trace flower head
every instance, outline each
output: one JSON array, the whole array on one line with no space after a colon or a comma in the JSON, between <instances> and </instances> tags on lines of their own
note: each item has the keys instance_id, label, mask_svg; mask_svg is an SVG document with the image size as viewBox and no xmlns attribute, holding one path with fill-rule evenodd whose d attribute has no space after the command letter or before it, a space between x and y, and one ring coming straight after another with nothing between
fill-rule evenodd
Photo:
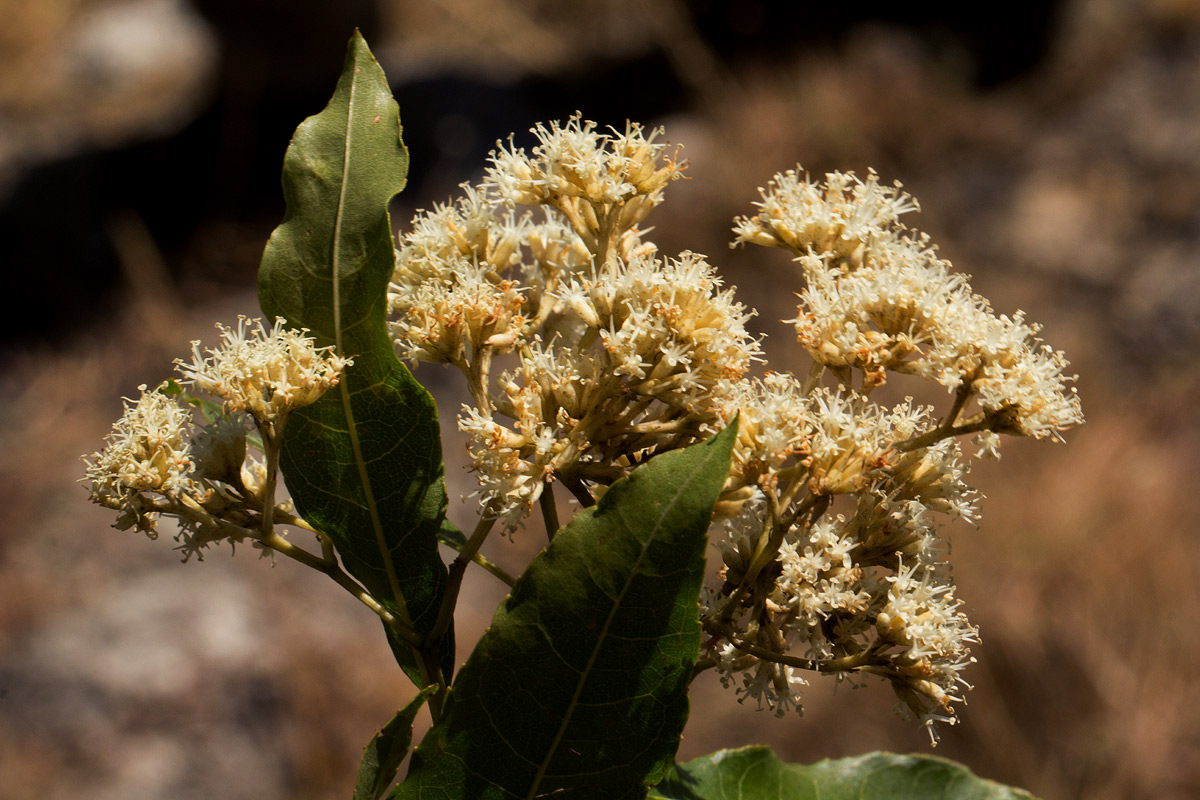
<instances>
[{"instance_id":1,"label":"flower head","mask_svg":"<svg viewBox=\"0 0 1200 800\"><path fill-rule=\"evenodd\" d=\"M351 361L330 352L330 348L316 348L313 339L302 332L284 328L284 320L278 319L269 331L261 321L240 317L236 329L217 324L221 334L220 345L201 352L199 341L193 341L193 360L189 363L179 359L175 363L186 381L221 398L226 413L248 412L260 427L277 426L291 410L313 403L328 389L339 382L342 371Z\"/></svg>"},{"instance_id":2,"label":"flower head","mask_svg":"<svg viewBox=\"0 0 1200 800\"><path fill-rule=\"evenodd\" d=\"M830 257L837 262L854 258L867 243L897 225L900 216L920 208L912 197L900 191L899 184L889 187L881 185L875 172L871 171L864 182L852 173L828 173L823 184L815 182L798 168L777 174L765 189L759 189L763 199L755 204L761 211L750 217L740 217L735 220L736 243L750 243L788 248L796 253Z\"/></svg>"},{"instance_id":3,"label":"flower head","mask_svg":"<svg viewBox=\"0 0 1200 800\"><path fill-rule=\"evenodd\" d=\"M639 196L656 199L666 184L680 175L684 165L674 160L660 162L668 146L655 141L662 129L647 131L640 124L628 123L624 132L601 133L594 122L583 121L577 113L564 125L553 121L548 127L539 123L532 131L539 142L528 155L520 148L500 146L491 156L493 166L488 170L487 183L512 203L530 205L555 202L558 197L580 198L595 206L624 202Z\"/></svg>"},{"instance_id":4,"label":"flower head","mask_svg":"<svg viewBox=\"0 0 1200 800\"><path fill-rule=\"evenodd\" d=\"M104 441L106 446L86 460L85 480L91 481L90 493L92 502L123 511L117 527L125 529L134 525L151 535L155 534L152 510L142 493L157 493L176 500L184 495L196 493L201 489L190 474L194 463L190 443L191 413L174 399L158 391L147 391L143 384L137 402L126 399L124 412Z\"/></svg>"}]
</instances>

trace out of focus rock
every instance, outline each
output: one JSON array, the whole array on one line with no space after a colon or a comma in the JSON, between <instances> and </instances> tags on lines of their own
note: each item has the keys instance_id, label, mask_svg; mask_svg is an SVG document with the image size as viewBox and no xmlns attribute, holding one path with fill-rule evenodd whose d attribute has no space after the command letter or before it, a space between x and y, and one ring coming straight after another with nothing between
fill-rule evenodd
<instances>
[{"instance_id":1,"label":"out of focus rock","mask_svg":"<svg viewBox=\"0 0 1200 800\"><path fill-rule=\"evenodd\" d=\"M0 12L5 20L0 41L0 147L0 195L4 194L23 169L79 151L108 147L161 134L184 125L199 108L214 75L217 62L216 40L207 25L184 0L40 0L34 4L17 0L0 0Z\"/></svg>"}]
</instances>

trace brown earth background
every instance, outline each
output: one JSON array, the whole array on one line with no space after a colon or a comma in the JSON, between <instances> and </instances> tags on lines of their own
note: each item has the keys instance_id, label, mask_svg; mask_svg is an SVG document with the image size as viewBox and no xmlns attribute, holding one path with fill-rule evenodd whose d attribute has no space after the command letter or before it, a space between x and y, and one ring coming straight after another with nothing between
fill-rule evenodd
<instances>
[{"instance_id":1,"label":"brown earth background","mask_svg":"<svg viewBox=\"0 0 1200 800\"><path fill-rule=\"evenodd\" d=\"M799 163L813 172L874 167L886 181L901 180L924 208L915 220L1002 313L1022 308L1071 359L1089 423L1059 443L1007 442L1002 461L978 466L972 478L986 496L981 527L952 531L959 593L983 638L967 676L977 687L936 753L1048 799L1200 798L1200 543L1197 538L1200 348L1200 3L1184 0L1068 0L987 5L991 17L943 16L871 1L834 11L806 3L505 0L307 2L211 0L0 0L0 271L5 281L0 344L0 799L347 798L364 742L411 696L371 615L328 581L290 562L273 566L248 548L181 565L168 535L156 542L110 528L112 514L87 504L79 455L94 450L139 384L159 382L193 339L214 340L213 323L255 313L254 273L266 236L283 214L278 169L292 128L326 103L353 27L361 27L393 82L413 160L410 185L393 210L397 224L477 176L495 139L577 111L603 124L662 123L692 165L653 220L662 250L706 252L753 307L775 369L804 369L802 355L779 319L793 315L791 265L777 252L728 249L732 216L747 212L770 175ZM804 717L777 718L741 705L707 674L696 683L681 759L748 743L770 743L784 759L804 762L877 750L929 752L924 730L893 715L890 689L813 680ZM447 372L426 366L416 372L441 396L451 498L473 488L452 419L459 398ZM461 658L486 624L504 587L473 572L458 613ZM534 523L488 554L517 570L546 539ZM469 526L471 507L452 498L451 518Z\"/></svg>"}]
</instances>

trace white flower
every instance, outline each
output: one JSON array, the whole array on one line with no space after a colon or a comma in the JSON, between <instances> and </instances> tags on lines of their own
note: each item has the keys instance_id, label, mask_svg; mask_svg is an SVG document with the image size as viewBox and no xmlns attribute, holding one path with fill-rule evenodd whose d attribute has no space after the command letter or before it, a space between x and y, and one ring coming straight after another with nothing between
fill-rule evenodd
<instances>
[{"instance_id":1,"label":"white flower","mask_svg":"<svg viewBox=\"0 0 1200 800\"><path fill-rule=\"evenodd\" d=\"M763 200L755 204L761 210L757 215L735 219L736 243L748 243L789 248L797 254L828 255L837 260L851 257L866 243L897 224L899 216L920 208L912 197L900 191L898 182L894 188L881 186L873 170L864 182L851 173L829 172L823 185L815 183L799 168L775 176L766 189L760 189Z\"/></svg>"},{"instance_id":2,"label":"white flower","mask_svg":"<svg viewBox=\"0 0 1200 800\"><path fill-rule=\"evenodd\" d=\"M936 744L931 722L955 723L951 703L963 701L958 686L969 687L959 674L970 662L968 643L979 642L977 630L959 610L961 603L954 598L954 588L950 585L936 582L930 572L917 565L905 566L901 564L896 574L887 579L891 583L886 604L876 617L876 626L883 640L903 649L892 657L887 677L907 710L930 727L930 734Z\"/></svg>"},{"instance_id":3,"label":"white flower","mask_svg":"<svg viewBox=\"0 0 1200 800\"><path fill-rule=\"evenodd\" d=\"M978 516L976 505L978 493L965 483L964 479L970 470L969 464L962 460L961 448L957 440L945 439L930 447L908 452L890 472L889 486L894 487L890 501L918 501L925 509L974 522Z\"/></svg>"},{"instance_id":4,"label":"white flower","mask_svg":"<svg viewBox=\"0 0 1200 800\"><path fill-rule=\"evenodd\" d=\"M123 530L135 525L151 536L155 535L152 505L142 493L157 493L177 501L183 495L198 493L201 489L191 476L193 461L190 442L191 414L173 398L158 391L147 391L143 384L137 403L126 399L124 413L105 440L106 447L86 460L85 480L91 481L92 502L124 512L116 525Z\"/></svg>"},{"instance_id":5,"label":"white flower","mask_svg":"<svg viewBox=\"0 0 1200 800\"><path fill-rule=\"evenodd\" d=\"M454 363L467 376L473 402L458 415L479 482L483 513L515 529L554 479L562 482L585 504L655 454L688 445L740 420L731 469L712 517L723 527L721 584L702 597L708 654L725 684L779 713L799 705L797 667L770 658L796 655L842 680L865 672L889 679L907 710L928 724L953 721L975 632L955 599L937 514L975 521L977 494L966 482L968 463L958 439L973 433L982 456L998 456L998 433L1054 438L1083 419L1062 354L1047 348L1021 314L999 316L922 234L899 221L919 206L896 185L835 171L818 182L798 170L774 176L752 216L736 219L736 242L782 247L794 254L800 303L791 324L815 363L803 379L783 371L750 377L762 347L746 328L751 315L703 256L688 252L664 259L639 226L684 168L640 125L605 132L577 116L534 128L535 147L497 146L484 182L457 201L420 214L401 241L390 301L397 344L408 358ZM938 383L954 396L948 413L906 400L888 409L874 394L895 373ZM542 205L544 222L517 213L515 205Z\"/></svg>"},{"instance_id":6,"label":"white flower","mask_svg":"<svg viewBox=\"0 0 1200 800\"><path fill-rule=\"evenodd\" d=\"M836 611L858 613L866 610L870 597L862 586L862 571L856 568L851 554L859 545L847 532L844 517L834 519L823 518L814 525L806 540L801 536L784 542L779 551L780 573L775 585L782 604L796 613L796 618L787 623L787 628L799 631L803 640L815 636L822 638L821 623ZM823 649L825 642L813 643L817 650Z\"/></svg>"},{"instance_id":7,"label":"white flower","mask_svg":"<svg viewBox=\"0 0 1200 800\"><path fill-rule=\"evenodd\" d=\"M330 348L316 348L313 339L286 327L280 318L269 332L260 321L240 317L236 329L217 324L222 340L219 346L201 353L199 341L193 341L193 359L191 364L177 358L176 365L186 381L221 398L226 413L246 411L262 426L273 425L291 410L313 403L328 389L339 382L341 372L351 362L330 352Z\"/></svg>"},{"instance_id":8,"label":"white flower","mask_svg":"<svg viewBox=\"0 0 1200 800\"><path fill-rule=\"evenodd\" d=\"M466 365L468 358L487 344L505 352L517 345L525 332L528 319L521 313L527 301L516 280L494 280L495 273L480 263L460 259L447 267L446 277L424 280L406 292L402 316L392 324L392 331L405 356L414 361L443 362Z\"/></svg>"},{"instance_id":9,"label":"white flower","mask_svg":"<svg viewBox=\"0 0 1200 800\"><path fill-rule=\"evenodd\" d=\"M506 150L500 142L490 157L493 166L487 172L486 184L512 203L530 205L554 202L560 197L580 198L595 206L629 201L638 196L656 199L664 186L682 173L683 163L671 160L660 166L659 162L668 146L654 141L662 129L649 131L635 123L629 123L624 132L600 133L594 122L584 121L577 113L564 125L553 121L549 127L540 124L531 130L539 141L529 155L510 144ZM624 220L625 227L635 224L650 210L639 205L633 219Z\"/></svg>"}]
</instances>

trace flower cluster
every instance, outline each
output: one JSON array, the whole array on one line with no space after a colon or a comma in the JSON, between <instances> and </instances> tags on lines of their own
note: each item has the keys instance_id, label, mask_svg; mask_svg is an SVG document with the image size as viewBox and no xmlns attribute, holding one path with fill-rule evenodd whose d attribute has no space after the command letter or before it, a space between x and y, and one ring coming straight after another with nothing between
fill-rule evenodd
<instances>
[{"instance_id":1,"label":"flower cluster","mask_svg":"<svg viewBox=\"0 0 1200 800\"><path fill-rule=\"evenodd\" d=\"M738 241L784 247L796 255L806 283L794 323L798 338L819 365L862 370L864 391L885 382L887 372L918 375L976 400L979 416L961 421L978 429L1042 438L1082 422L1079 402L1065 375L1066 359L1038 340L1038 326L1026 324L1020 311L1012 318L994 313L985 299L973 292L965 276L953 273L924 235L900 226L898 216L918 206L897 188L881 188L873 174L863 183L850 174L830 173L824 189L790 172L777 176L759 202L760 214L737 221Z\"/></svg>"},{"instance_id":2,"label":"flower cluster","mask_svg":"<svg viewBox=\"0 0 1200 800\"><path fill-rule=\"evenodd\" d=\"M828 255L836 262L861 263L864 248L871 242L895 230L901 215L920 209L913 198L901 192L898 184L893 187L881 186L874 171L870 172L866 181L861 181L852 173L829 173L824 183L817 183L798 169L776 175L762 195L758 215L735 219L736 242L788 248L800 256L811 252Z\"/></svg>"},{"instance_id":3,"label":"flower cluster","mask_svg":"<svg viewBox=\"0 0 1200 800\"><path fill-rule=\"evenodd\" d=\"M714 515L724 533L719 585L704 592L701 617L708 637L699 665L716 668L723 682L778 713L799 708L804 669L845 678L874 674L890 681L905 709L926 723L951 722L976 633L961 611L945 560L947 546L937 518L976 520L976 493L964 482L970 466L959 441L973 435L982 455L998 456L999 434L1051 437L1083 420L1062 355L1046 348L1020 314L999 317L921 234L899 223L918 204L898 187L835 172L819 183L797 169L775 176L753 215L735 220L736 242L784 248L795 258L800 302L793 325L814 363L802 378L785 371L751 375L762 348L745 328L750 315L704 257L690 252L664 258L638 227L685 166L639 125L605 133L577 117L533 130L538 143L529 153L511 144L497 148L484 181L451 203L420 213L400 242L391 300L395 343L410 360L451 363L465 374L472 398L459 417L479 480L484 516L513 531L541 499L548 527L555 526L551 486L558 481L586 506L613 481L658 452L686 446L739 419L731 470ZM892 373L940 383L952 397L947 410L905 402L886 408L871 397ZM518 209L540 205L544 217Z\"/></svg>"},{"instance_id":4,"label":"flower cluster","mask_svg":"<svg viewBox=\"0 0 1200 800\"><path fill-rule=\"evenodd\" d=\"M926 723L954 722L952 703L960 701L970 644L979 640L956 600L937 516L976 520L976 493L964 482L969 468L958 438L973 433L983 455L998 457L999 433L1042 438L1083 422L1063 355L1044 346L1022 316L998 316L920 233L902 226L898 218L918 205L897 187L882 187L873 173L863 182L851 174L831 173L822 185L792 170L774 178L759 204L759 213L735 221L736 242L779 247L792 252L803 285L794 330L815 362L805 381L777 376L737 396L721 417L729 420L735 407L747 427L735 458L735 477L755 481L762 498L726 523L721 587L706 597L704 620L710 639L708 660L729 684L741 673L740 692L778 711L799 706L797 668L849 677L871 673L889 679L905 710ZM951 406L943 412L906 402L887 411L870 397L892 372L940 383L952 392ZM844 495L851 499L850 513L832 515L831 508Z\"/></svg>"},{"instance_id":5,"label":"flower cluster","mask_svg":"<svg viewBox=\"0 0 1200 800\"><path fill-rule=\"evenodd\" d=\"M562 212L593 252L604 249L596 246L613 230L628 230L644 219L661 200L664 188L681 174L683 166L673 158L663 159L667 146L655 141L661 130L646 132L642 126L630 122L623 133L604 133L597 131L595 123L582 121L577 114L565 125L537 126L533 131L539 142L530 155L511 145L494 152L487 179L503 199L517 205L548 205Z\"/></svg>"},{"instance_id":6,"label":"flower cluster","mask_svg":"<svg viewBox=\"0 0 1200 800\"><path fill-rule=\"evenodd\" d=\"M135 526L153 537L156 533L153 502L147 499L148 494L158 494L175 502L183 496L197 494L198 486L191 476L194 465L192 454L190 412L170 397L157 391L147 392L145 385L139 387L142 395L136 403L126 400L124 414L114 425L103 450L93 454L87 465L86 479L91 481L91 498L95 503L122 511L116 527L125 529Z\"/></svg>"},{"instance_id":7,"label":"flower cluster","mask_svg":"<svg viewBox=\"0 0 1200 800\"><path fill-rule=\"evenodd\" d=\"M458 200L419 214L401 241L391 293L392 329L401 352L413 360L453 364L466 375L474 403L463 410L458 423L467 435L485 509L511 531L530 511L552 480L559 480L587 503L632 467L656 453L694 440L711 428L718 398L747 374L760 349L744 327L749 315L702 257L689 252L663 259L636 226L662 200L664 187L684 166L664 156L666 146L655 142L656 134L631 124L624 133L603 134L576 117L566 124L534 128L539 144L529 153L511 146L494 153L487 179ZM517 203L543 206L545 217L516 213ZM515 364L501 371L493 369L493 358L515 353Z\"/></svg>"},{"instance_id":8,"label":"flower cluster","mask_svg":"<svg viewBox=\"0 0 1200 800\"><path fill-rule=\"evenodd\" d=\"M853 680L872 674L891 682L903 711L926 723L953 723L977 631L966 618L951 578L942 520L977 520L977 493L966 483L971 461L961 442L972 436L979 456L998 457L1001 434L1053 439L1084 420L1063 355L1047 347L1021 313L998 316L922 235L899 222L918 205L896 185L834 172L818 183L798 169L775 176L752 215L735 220L735 243L782 247L793 259L800 302L792 325L813 362L805 372L753 371L763 349L746 328L751 315L702 254L662 255L640 226L686 167L654 131L632 124L606 132L578 117L532 129L537 142L529 151L499 142L484 180L452 201L418 213L399 243L389 294L390 332L400 353L413 362L446 363L463 374L472 400L457 415L479 483L481 523L465 549L475 550L495 524L511 535L539 504L550 536L558 528L554 483L590 506L617 480L659 453L688 446L738 421L730 471L714 511L721 561L717 580L700 598L705 639L697 669L715 669L723 683L778 714L800 709L804 671ZM180 518L182 547L188 555L217 540L271 542L273 520L304 525L273 498L278 450L288 414L335 386L348 362L277 322L270 330L242 319L235 329L221 327L221 344L176 363L185 382L220 399L206 407L173 384L132 402L86 470L94 501L122 512L117 524L152 534L162 513ZM942 387L949 394L944 409L905 401L884 405L877 390L897 374ZM205 425L191 420L196 404L207 410ZM246 457L250 445L264 451L262 460Z\"/></svg>"},{"instance_id":9,"label":"flower cluster","mask_svg":"<svg viewBox=\"0 0 1200 800\"><path fill-rule=\"evenodd\" d=\"M282 318L268 331L261 322L240 317L236 329L217 324L221 334L221 344L202 353L199 341L193 341L193 360L189 363L179 358L176 363L182 376L196 388L221 398L225 413L247 412L263 432L274 430L276 437L289 411L314 403L328 389L338 383L342 371L349 362L338 355L317 350L312 339L301 332L285 328Z\"/></svg>"},{"instance_id":10,"label":"flower cluster","mask_svg":"<svg viewBox=\"0 0 1200 800\"><path fill-rule=\"evenodd\" d=\"M278 449L278 438L288 412L311 403L336 382L348 361L315 347L312 338L284 328L280 320L269 330L242 317L236 329L220 326L222 343L202 356L198 342L193 342L193 362L176 361L183 380L221 400L220 404L184 396L182 386L172 381L150 392L143 386L138 401L126 400L125 412L106 439L106 448L85 459L93 502L120 512L116 528L134 528L156 538L158 518L164 514L180 520L179 539L185 559L218 541L237 542L261 537L267 508L287 519L287 509L274 507L273 482L266 462L248 455L248 443L263 448L267 462ZM206 421L198 425L192 420L197 407L204 409ZM248 435L251 424L258 429L261 440Z\"/></svg>"}]
</instances>

